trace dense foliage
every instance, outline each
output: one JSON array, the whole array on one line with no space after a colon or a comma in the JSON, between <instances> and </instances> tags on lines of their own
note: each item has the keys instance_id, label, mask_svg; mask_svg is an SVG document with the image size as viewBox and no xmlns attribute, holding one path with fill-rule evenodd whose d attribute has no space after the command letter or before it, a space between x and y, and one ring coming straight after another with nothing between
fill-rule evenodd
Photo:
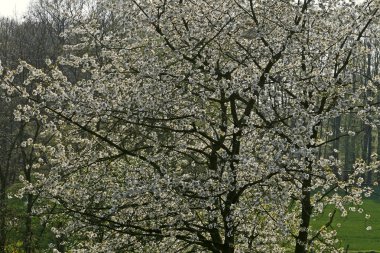
<instances>
[{"instance_id":1,"label":"dense foliage","mask_svg":"<svg viewBox=\"0 0 380 253\"><path fill-rule=\"evenodd\" d=\"M332 205L345 216L349 206L361 204L362 196L371 194L370 179L364 185L365 176L377 171L378 163L375 155L367 159L354 161L348 171L345 161L338 155L339 147L330 153L322 151L341 138L355 135L361 132L346 126L331 129L328 125L339 118L351 117L364 126L375 128L379 123L379 109L376 96L379 83L375 75L370 77L359 71L356 63L369 55L376 44L378 9L378 1L368 1L359 6L349 1L283 1L223 0L207 1L157 0L116 0L91 2L86 5L68 5L68 11L59 13L71 22L62 35L65 42L64 52L56 59L46 61L46 66L38 68L24 61L14 70L5 71L1 87L10 96L19 95L24 101L13 111L16 121L27 122L34 119L41 124L40 141L29 140L22 144L34 149L34 181L24 180L24 193L38 196L34 208L35 214L54 216L56 226L51 229L65 246L55 250L68 249L89 252L282 252L290 248L297 252L336 252L336 233L330 226L336 212L331 213L325 225L316 228L310 225L311 218L322 212L327 205Z\"/></svg>"}]
</instances>

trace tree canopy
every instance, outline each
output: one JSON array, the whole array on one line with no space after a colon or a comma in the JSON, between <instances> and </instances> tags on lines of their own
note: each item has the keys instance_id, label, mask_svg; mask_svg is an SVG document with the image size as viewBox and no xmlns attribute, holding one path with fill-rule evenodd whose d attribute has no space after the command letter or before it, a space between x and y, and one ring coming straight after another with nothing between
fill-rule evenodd
<instances>
[{"instance_id":1,"label":"tree canopy","mask_svg":"<svg viewBox=\"0 0 380 253\"><path fill-rule=\"evenodd\" d=\"M41 142L28 142L40 158L35 164L35 183L25 182L24 192L39 196L34 212L43 215L54 215L60 222L52 230L72 250L91 252L283 252L292 248L296 253L316 251L338 252L343 250L336 247L336 233L330 226L336 212L332 212L324 227L312 227L311 218L323 212L327 205L334 205L341 216L346 214L349 206L360 205L363 196L371 194L370 184L364 183L366 172L377 173L378 162L375 155L366 160L358 159L348 172L341 157L321 151L339 139L360 133L349 127L340 127L333 134L326 125L340 117L352 116L363 125L376 128L379 123L379 104L376 96L379 85L378 78L358 71L356 63L367 57L377 42L379 1L370 1L357 5L351 1L312 0L294 1L216 0L212 1L152 0L89 1L84 9L84 1L77 1L60 14L63 20L70 20L60 36L66 44L60 56L50 60L42 67L23 61L13 70L5 70L0 87L10 96L20 96L23 100L13 113L17 121L27 122L33 119L41 123ZM38 167L48 167L49 171L38 171ZM23 82L17 82L19 76L25 76Z\"/></svg>"}]
</instances>

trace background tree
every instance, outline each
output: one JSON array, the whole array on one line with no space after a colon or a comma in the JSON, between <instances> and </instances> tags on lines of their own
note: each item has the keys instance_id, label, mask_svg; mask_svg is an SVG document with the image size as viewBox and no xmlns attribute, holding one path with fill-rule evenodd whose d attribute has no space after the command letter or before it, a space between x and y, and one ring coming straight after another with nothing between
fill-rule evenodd
<instances>
[{"instance_id":1,"label":"background tree","mask_svg":"<svg viewBox=\"0 0 380 253\"><path fill-rule=\"evenodd\" d=\"M18 188L12 184L18 183L18 178L20 174L25 176L27 182L32 183L31 171L34 167L35 159L32 148L31 153L20 145L29 138L34 139L38 136L39 128L34 123L38 121L18 123L14 121L14 116L13 111L16 107L25 105L20 99L13 97L8 97L2 92L1 109L1 137L2 141L1 150L2 157L1 162L1 174L0 172L1 190L1 229L0 252L5 252L6 248L10 249L14 245L19 241L23 242L24 252L32 252L37 245L36 241L39 233L32 228L32 214L31 209L36 197L29 194L25 199L27 204L25 212L21 212L9 209L8 195L15 193L9 192L9 188ZM44 67L47 56L54 59L63 46L59 47L59 34L53 30L53 25L45 20L29 15L25 16L23 22L18 22L12 19L2 18L0 21L0 40L1 46L0 53L0 57L3 67L2 72L5 73L8 69L16 67L20 58L26 59L37 67ZM20 83L24 82L24 76L22 74L13 81ZM9 231L12 231L11 236Z\"/></svg>"}]
</instances>

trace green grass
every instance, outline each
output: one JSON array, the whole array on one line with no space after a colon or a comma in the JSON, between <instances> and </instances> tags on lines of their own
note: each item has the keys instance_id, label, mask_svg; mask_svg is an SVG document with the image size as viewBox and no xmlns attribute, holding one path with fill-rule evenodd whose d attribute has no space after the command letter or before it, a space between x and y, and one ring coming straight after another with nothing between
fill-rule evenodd
<instances>
[{"instance_id":1,"label":"green grass","mask_svg":"<svg viewBox=\"0 0 380 253\"><path fill-rule=\"evenodd\" d=\"M7 200L7 213L8 219L13 219L13 224L8 227L7 242L8 246L8 252L22 252L23 248L23 236L25 229L25 214L26 204L24 199L19 199L15 197ZM34 243L37 250L36 252L40 252L39 249L47 249L50 242L54 242L55 239L51 232L48 226L44 231L41 225L38 217L32 217L32 227L34 238ZM14 184L9 190L9 192L13 193L17 192L21 185L19 184Z\"/></svg>"},{"instance_id":2,"label":"green grass","mask_svg":"<svg viewBox=\"0 0 380 253\"><path fill-rule=\"evenodd\" d=\"M361 207L364 211L362 213L349 211L348 216L342 218L339 212L336 213L332 226L338 233L338 238L341 242L339 246L345 248L349 245L349 252L354 253L363 252L380 253L380 186L376 191L373 197L369 199L365 199ZM9 239L12 245L18 248L22 249L22 233L23 229L22 218L24 213L25 205L24 201L19 199L14 198L9 200L8 201L8 209L12 212L11 216L19 218L18 224L9 232ZM329 213L333 211L333 206L325 210L323 214L317 217L312 220L312 226L315 228L320 227L329 221ZM46 248L49 243L54 241L54 238L49 229L39 238L38 248ZM33 220L33 229L35 233L40 230L39 220L35 217ZM365 214L369 214L371 216L369 220L365 218ZM15 185L13 191L14 193L19 186ZM366 230L367 226L372 226L371 230ZM340 223L340 227L336 225Z\"/></svg>"},{"instance_id":3,"label":"green grass","mask_svg":"<svg viewBox=\"0 0 380 253\"><path fill-rule=\"evenodd\" d=\"M364 200L363 205L360 207L364 210L363 213L349 211L347 216L342 218L339 212L336 213L332 227L336 229L338 234L337 236L341 241L340 246L345 248L349 245L349 252L380 252L380 197L375 197L373 198ZM315 225L320 226L326 223L329 219L328 215L332 210L332 208L328 209L320 216L312 220L312 224ZM365 214L369 214L371 216L369 220L365 218ZM371 226L372 230L366 230L367 226ZM337 225L340 224L340 227Z\"/></svg>"}]
</instances>

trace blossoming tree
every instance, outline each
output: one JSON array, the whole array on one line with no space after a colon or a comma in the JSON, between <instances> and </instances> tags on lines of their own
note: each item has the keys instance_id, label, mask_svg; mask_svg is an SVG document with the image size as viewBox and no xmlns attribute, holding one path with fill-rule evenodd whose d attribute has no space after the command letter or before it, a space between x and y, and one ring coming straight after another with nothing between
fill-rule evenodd
<instances>
[{"instance_id":1,"label":"blossoming tree","mask_svg":"<svg viewBox=\"0 0 380 253\"><path fill-rule=\"evenodd\" d=\"M44 125L44 135L54 135L54 145L33 144L35 149L49 157L50 172L37 174L38 182L24 189L45 198L36 213L54 212L62 222L62 226L52 229L58 237L67 238L67 247L92 252L150 251L189 252L282 252L292 247L298 253L319 250L338 251L334 230L330 228L335 212L331 214L324 227L312 227L311 218L324 210L327 205L334 205L341 215L346 215L347 205L359 205L363 194L370 194L370 189L362 185L364 171L377 168L377 161L370 164L358 161L345 180L341 175L342 163L335 156L323 157L319 150L335 140L320 138L326 135L323 125L339 115L354 114L365 124L377 125L379 112L376 101L363 103L363 96L369 90L376 94L378 85L375 79L364 85L354 81L352 62L366 53L366 44L376 37L371 27L377 22L378 5L377 1L368 1L359 6L349 1L308 0L298 1L220 0L208 1L156 0L98 1L82 14L63 35L67 43L65 53L54 63L47 61L46 69L38 69L22 61L15 71L9 71L3 77L2 87L10 94L19 93L27 102L15 112L16 120L27 120L31 116L37 116ZM11 78L20 74L28 74L27 80L21 85L16 85ZM339 138L356 133L346 129L341 129Z\"/></svg>"}]
</instances>

